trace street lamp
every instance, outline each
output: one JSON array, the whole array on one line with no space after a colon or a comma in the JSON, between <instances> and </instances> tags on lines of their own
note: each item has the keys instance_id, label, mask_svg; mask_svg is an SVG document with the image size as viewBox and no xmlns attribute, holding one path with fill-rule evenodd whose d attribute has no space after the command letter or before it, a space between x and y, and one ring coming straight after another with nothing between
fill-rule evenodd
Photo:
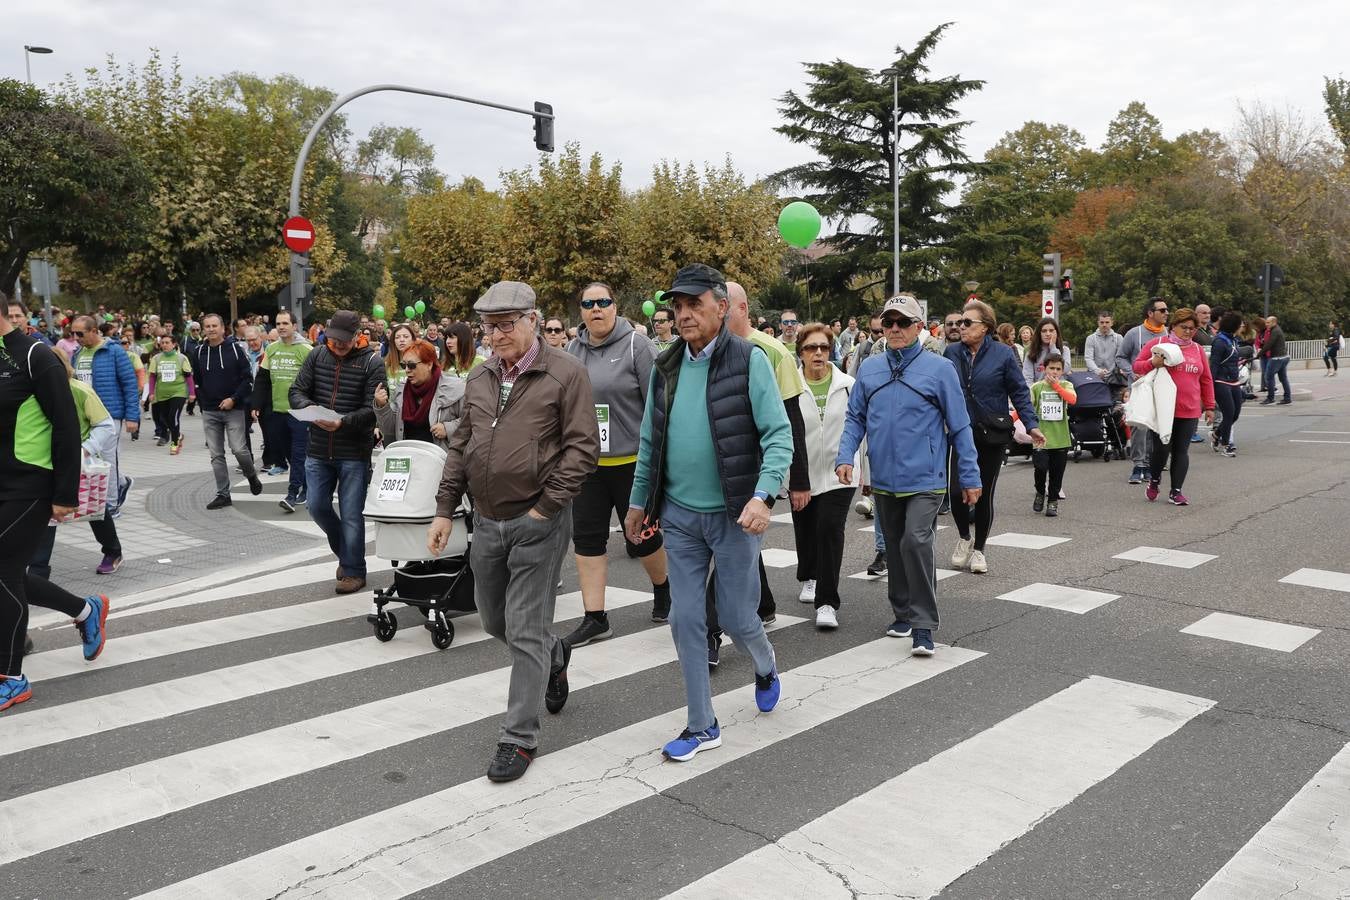
<instances>
[{"instance_id":1,"label":"street lamp","mask_svg":"<svg viewBox=\"0 0 1350 900\"><path fill-rule=\"evenodd\" d=\"M893 296L900 292L899 273L900 251L899 224L899 183L898 179L899 159L899 129L898 86L899 68L889 67L879 73L891 77L893 89L892 124L893 128L892 147L893 226Z\"/></svg>"},{"instance_id":2,"label":"street lamp","mask_svg":"<svg viewBox=\"0 0 1350 900\"><path fill-rule=\"evenodd\" d=\"M27 78L27 82L32 85L30 54L40 54L44 55L53 53L52 49L44 46L24 45L25 55L25 65Z\"/></svg>"}]
</instances>

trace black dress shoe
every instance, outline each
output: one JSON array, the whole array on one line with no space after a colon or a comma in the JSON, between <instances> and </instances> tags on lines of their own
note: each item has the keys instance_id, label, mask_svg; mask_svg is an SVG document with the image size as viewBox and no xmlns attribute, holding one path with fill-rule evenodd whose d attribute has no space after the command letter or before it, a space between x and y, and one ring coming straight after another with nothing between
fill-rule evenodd
<instances>
[{"instance_id":1,"label":"black dress shoe","mask_svg":"<svg viewBox=\"0 0 1350 900\"><path fill-rule=\"evenodd\" d=\"M514 744L502 742L498 744L496 752L486 775L490 781L501 783L515 780L521 777L528 768L536 752L535 748L524 748Z\"/></svg>"},{"instance_id":2,"label":"black dress shoe","mask_svg":"<svg viewBox=\"0 0 1350 900\"><path fill-rule=\"evenodd\" d=\"M886 557L884 552L877 552L873 562L868 566L867 573L872 576L886 575L887 567Z\"/></svg>"},{"instance_id":3,"label":"black dress shoe","mask_svg":"<svg viewBox=\"0 0 1350 900\"><path fill-rule=\"evenodd\" d=\"M566 641L562 641L563 662L561 667L550 671L545 697L545 704L547 711L551 714L556 714L562 710L568 698L569 692L567 669L570 662L571 648Z\"/></svg>"},{"instance_id":4,"label":"black dress shoe","mask_svg":"<svg viewBox=\"0 0 1350 900\"><path fill-rule=\"evenodd\" d=\"M232 506L232 499L227 495L219 495L207 504L206 509L210 511L216 510L227 507Z\"/></svg>"}]
</instances>

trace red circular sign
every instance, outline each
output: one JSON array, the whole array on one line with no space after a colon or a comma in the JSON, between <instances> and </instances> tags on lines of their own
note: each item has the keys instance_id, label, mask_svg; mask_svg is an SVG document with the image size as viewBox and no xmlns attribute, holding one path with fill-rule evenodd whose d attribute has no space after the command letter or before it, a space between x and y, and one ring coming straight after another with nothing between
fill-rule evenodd
<instances>
[{"instance_id":1,"label":"red circular sign","mask_svg":"<svg viewBox=\"0 0 1350 900\"><path fill-rule=\"evenodd\" d=\"M315 243L315 231L313 223L304 217L296 216L287 219L283 226L283 241L288 248L297 253L304 253L309 251Z\"/></svg>"},{"instance_id":2,"label":"red circular sign","mask_svg":"<svg viewBox=\"0 0 1350 900\"><path fill-rule=\"evenodd\" d=\"M1045 317L1053 317L1055 313L1055 301L1051 299L1047 299L1043 301L1043 313Z\"/></svg>"}]
</instances>

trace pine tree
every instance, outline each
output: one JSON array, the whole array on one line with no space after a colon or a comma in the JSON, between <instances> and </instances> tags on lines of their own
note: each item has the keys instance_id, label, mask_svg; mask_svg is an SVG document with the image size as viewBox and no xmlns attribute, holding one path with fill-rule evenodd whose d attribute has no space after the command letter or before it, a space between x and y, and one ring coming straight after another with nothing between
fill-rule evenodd
<instances>
[{"instance_id":1,"label":"pine tree","mask_svg":"<svg viewBox=\"0 0 1350 900\"><path fill-rule=\"evenodd\" d=\"M833 62L804 64L810 80L804 97L790 90L780 98L780 112L786 123L774 129L792 141L812 148L819 158L775 173L774 182L787 189L804 189L802 196L839 225L835 235L825 240L834 252L811 264L811 289L835 296L889 294L891 285L894 142L897 129L893 116L891 76L837 59ZM948 217L952 208L943 199L955 188L955 179L980 173L984 164L972 160L962 148L961 134L969 123L958 118L956 103L985 84L958 76L931 77L927 61L950 22L933 29L910 50L897 46L893 68L898 74L900 209L900 287L928 297L955 287L942 281L941 267L957 228Z\"/></svg>"}]
</instances>

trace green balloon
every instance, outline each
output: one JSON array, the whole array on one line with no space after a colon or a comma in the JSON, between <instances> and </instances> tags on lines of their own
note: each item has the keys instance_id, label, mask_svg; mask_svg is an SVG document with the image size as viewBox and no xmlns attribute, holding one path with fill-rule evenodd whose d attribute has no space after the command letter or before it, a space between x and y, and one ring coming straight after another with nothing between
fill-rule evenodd
<instances>
[{"instance_id":1,"label":"green balloon","mask_svg":"<svg viewBox=\"0 0 1350 900\"><path fill-rule=\"evenodd\" d=\"M385 308L380 304L375 304L372 310L372 314L375 319L382 320L385 318Z\"/></svg>"},{"instance_id":2,"label":"green balloon","mask_svg":"<svg viewBox=\"0 0 1350 900\"><path fill-rule=\"evenodd\" d=\"M653 301L657 304L663 304L667 302L667 301L663 299L663 295L665 292L659 289L654 292Z\"/></svg>"},{"instance_id":3,"label":"green balloon","mask_svg":"<svg viewBox=\"0 0 1350 900\"><path fill-rule=\"evenodd\" d=\"M819 235L822 224L821 216L812 205L804 201L794 201L783 208L778 219L779 233L789 245L802 249L808 247Z\"/></svg>"},{"instance_id":4,"label":"green balloon","mask_svg":"<svg viewBox=\"0 0 1350 900\"><path fill-rule=\"evenodd\" d=\"M421 300L417 300L414 305L415 310L419 315L425 312L426 308L425 302Z\"/></svg>"},{"instance_id":5,"label":"green balloon","mask_svg":"<svg viewBox=\"0 0 1350 900\"><path fill-rule=\"evenodd\" d=\"M416 312L413 306L406 306L404 309L405 316L407 319L411 319L415 318Z\"/></svg>"},{"instance_id":6,"label":"green balloon","mask_svg":"<svg viewBox=\"0 0 1350 900\"><path fill-rule=\"evenodd\" d=\"M653 316L656 309L656 305L651 299L643 302L642 308L643 314L649 318Z\"/></svg>"}]
</instances>

